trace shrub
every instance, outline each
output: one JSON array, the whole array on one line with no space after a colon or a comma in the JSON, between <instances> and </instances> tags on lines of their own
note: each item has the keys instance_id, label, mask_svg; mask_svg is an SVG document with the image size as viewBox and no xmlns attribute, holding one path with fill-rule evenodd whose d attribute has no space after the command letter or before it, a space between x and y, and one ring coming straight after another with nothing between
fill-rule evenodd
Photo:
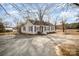
<instances>
[{"instance_id":1,"label":"shrub","mask_svg":"<svg viewBox=\"0 0 79 59\"><path fill-rule=\"evenodd\" d=\"M0 32L5 32L5 28L2 22L0 22Z\"/></svg>"}]
</instances>

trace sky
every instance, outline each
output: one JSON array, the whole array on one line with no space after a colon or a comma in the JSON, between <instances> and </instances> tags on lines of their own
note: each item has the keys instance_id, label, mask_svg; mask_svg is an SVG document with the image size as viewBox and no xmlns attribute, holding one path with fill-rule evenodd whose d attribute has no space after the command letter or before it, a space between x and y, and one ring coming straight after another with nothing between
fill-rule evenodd
<instances>
[{"instance_id":1,"label":"sky","mask_svg":"<svg viewBox=\"0 0 79 59\"><path fill-rule=\"evenodd\" d=\"M25 13L27 8L29 11L31 9L34 11L32 12L37 12L37 10L40 6L42 9L42 6L46 6L47 4L42 4L44 3L40 4L42 3L38 4L39 3L35 4L37 3L29 4L30 3L26 4L28 3L24 4L22 3L18 3L14 4L20 9L15 8L9 3L2 3L4 4L0 4L5 8L3 9L0 5L0 12L1 10L0 14L0 18L2 18L4 22L8 23L9 26L16 26L16 22L19 21L17 22L22 21L26 18L22 18L22 17L26 17L27 15L27 13ZM58 4L53 3L49 3L48 5L50 5L47 7L51 7L51 8L48 15L47 15L43 18L47 21L50 21L51 23L55 23L53 22L57 20L58 24L60 24L60 20L63 19L64 20L68 20L65 22L70 23L76 22L78 21L74 21L78 18L77 16L79 12L79 7L76 6L72 4L64 3L66 4L60 3L61 4L57 3ZM38 17L34 15L34 14L30 14L32 15L32 18L36 17ZM8 13L11 15L6 14ZM6 13L5 11L6 9ZM24 10L24 14L23 12Z\"/></svg>"}]
</instances>

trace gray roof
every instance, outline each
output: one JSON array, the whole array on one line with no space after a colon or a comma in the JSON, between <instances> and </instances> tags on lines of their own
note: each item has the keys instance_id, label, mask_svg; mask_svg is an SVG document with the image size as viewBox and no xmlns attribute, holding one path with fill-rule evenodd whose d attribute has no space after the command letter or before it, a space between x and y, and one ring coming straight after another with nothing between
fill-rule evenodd
<instances>
[{"instance_id":1,"label":"gray roof","mask_svg":"<svg viewBox=\"0 0 79 59\"><path fill-rule=\"evenodd\" d=\"M54 25L48 22L36 20L28 20L34 25L44 25L48 26L52 26ZM27 23L23 23L23 24L20 25L22 26L26 24Z\"/></svg>"},{"instance_id":2,"label":"gray roof","mask_svg":"<svg viewBox=\"0 0 79 59\"><path fill-rule=\"evenodd\" d=\"M44 25L51 26L54 25L48 22L36 20L28 20L34 25Z\"/></svg>"}]
</instances>

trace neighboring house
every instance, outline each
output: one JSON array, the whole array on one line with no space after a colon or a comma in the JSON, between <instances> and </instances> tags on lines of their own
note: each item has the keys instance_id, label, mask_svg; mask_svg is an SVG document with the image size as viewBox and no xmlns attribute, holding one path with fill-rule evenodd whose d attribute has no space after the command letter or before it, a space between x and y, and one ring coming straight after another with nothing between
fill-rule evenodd
<instances>
[{"instance_id":1,"label":"neighboring house","mask_svg":"<svg viewBox=\"0 0 79 59\"><path fill-rule=\"evenodd\" d=\"M41 21L35 20L27 20L25 24L21 24L20 29L21 33L32 34L36 34L41 33L42 34L46 34L50 32L54 32L55 30L55 26L52 24L48 22Z\"/></svg>"},{"instance_id":2,"label":"neighboring house","mask_svg":"<svg viewBox=\"0 0 79 59\"><path fill-rule=\"evenodd\" d=\"M13 31L13 28L11 27L5 27L5 31L8 32Z\"/></svg>"}]
</instances>

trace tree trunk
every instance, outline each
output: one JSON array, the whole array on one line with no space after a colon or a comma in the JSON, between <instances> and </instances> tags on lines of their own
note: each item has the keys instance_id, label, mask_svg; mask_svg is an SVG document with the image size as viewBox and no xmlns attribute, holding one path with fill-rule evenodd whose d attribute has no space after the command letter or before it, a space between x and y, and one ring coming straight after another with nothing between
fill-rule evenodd
<instances>
[{"instance_id":1,"label":"tree trunk","mask_svg":"<svg viewBox=\"0 0 79 59\"><path fill-rule=\"evenodd\" d=\"M55 32L56 30L56 21L55 23Z\"/></svg>"},{"instance_id":2,"label":"tree trunk","mask_svg":"<svg viewBox=\"0 0 79 59\"><path fill-rule=\"evenodd\" d=\"M64 22L62 20L62 27L63 33L65 31Z\"/></svg>"}]
</instances>

